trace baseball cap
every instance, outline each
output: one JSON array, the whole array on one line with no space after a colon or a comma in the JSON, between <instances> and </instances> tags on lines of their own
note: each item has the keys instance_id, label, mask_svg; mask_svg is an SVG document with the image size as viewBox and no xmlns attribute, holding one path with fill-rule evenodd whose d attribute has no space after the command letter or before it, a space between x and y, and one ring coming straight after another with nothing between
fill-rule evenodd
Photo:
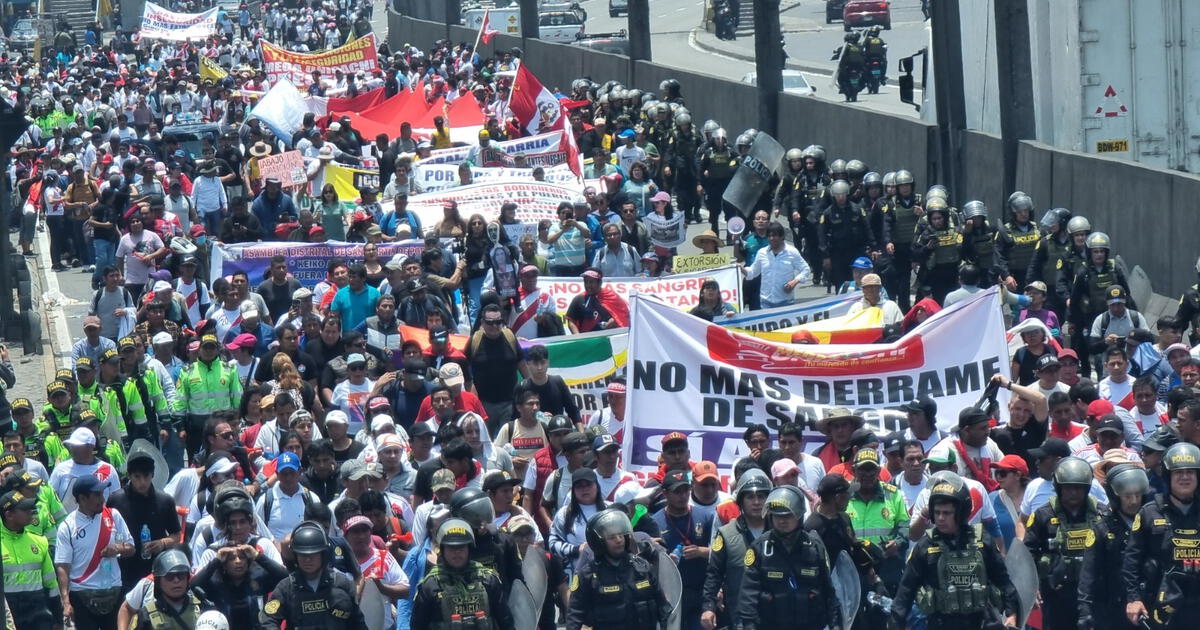
<instances>
[{"instance_id":1,"label":"baseball cap","mask_svg":"<svg viewBox=\"0 0 1200 630\"><path fill-rule=\"evenodd\" d=\"M661 441L661 445L664 449L669 443L679 441L687 442L687 436L681 432L676 431L666 434Z\"/></svg>"},{"instance_id":2,"label":"baseball cap","mask_svg":"<svg viewBox=\"0 0 1200 630\"><path fill-rule=\"evenodd\" d=\"M1078 355L1075 350L1068 348L1064 348L1059 351L1058 358L1060 363L1068 359L1072 359L1077 364L1079 363L1079 359Z\"/></svg>"},{"instance_id":3,"label":"baseball cap","mask_svg":"<svg viewBox=\"0 0 1200 630\"><path fill-rule=\"evenodd\" d=\"M437 325L429 329L429 337L431 342L440 342L448 340L449 332L445 326Z\"/></svg>"},{"instance_id":4,"label":"baseball cap","mask_svg":"<svg viewBox=\"0 0 1200 630\"><path fill-rule=\"evenodd\" d=\"M825 475L818 484L817 492L818 496L825 498L839 493L848 491L850 486L849 481L841 474L834 473Z\"/></svg>"},{"instance_id":5,"label":"baseball cap","mask_svg":"<svg viewBox=\"0 0 1200 630\"><path fill-rule=\"evenodd\" d=\"M99 418L95 411L89 408L83 408L78 413L78 420L81 425L85 425L91 423L99 423Z\"/></svg>"},{"instance_id":6,"label":"baseball cap","mask_svg":"<svg viewBox=\"0 0 1200 630\"><path fill-rule=\"evenodd\" d=\"M411 428L408 429L410 440L414 438L435 435L433 429L425 422L418 422L413 424ZM327 415L326 423L328 424L328 417Z\"/></svg>"},{"instance_id":7,"label":"baseball cap","mask_svg":"<svg viewBox=\"0 0 1200 630\"><path fill-rule=\"evenodd\" d=\"M1045 354L1038 359L1036 366L1037 371L1041 371L1049 369L1057 369L1060 367L1060 363L1057 357L1051 354Z\"/></svg>"},{"instance_id":8,"label":"baseball cap","mask_svg":"<svg viewBox=\"0 0 1200 630\"><path fill-rule=\"evenodd\" d=\"M772 479L794 472L799 472L799 468L793 459L784 457L774 462L771 467L770 472Z\"/></svg>"},{"instance_id":9,"label":"baseball cap","mask_svg":"<svg viewBox=\"0 0 1200 630\"><path fill-rule=\"evenodd\" d=\"M0 499L0 511L6 511L16 509L31 511L37 509L37 498L34 496L28 496L19 490L13 490L4 494Z\"/></svg>"},{"instance_id":10,"label":"baseball cap","mask_svg":"<svg viewBox=\"0 0 1200 630\"><path fill-rule=\"evenodd\" d=\"M1121 303L1126 303L1127 295L1123 287L1119 285L1113 285L1106 292L1106 297L1108 304Z\"/></svg>"},{"instance_id":11,"label":"baseball cap","mask_svg":"<svg viewBox=\"0 0 1200 630\"><path fill-rule=\"evenodd\" d=\"M174 343L174 336L173 338L169 332L163 331L155 334L151 339L152 345L158 345L170 343Z\"/></svg>"},{"instance_id":12,"label":"baseball cap","mask_svg":"<svg viewBox=\"0 0 1200 630\"><path fill-rule=\"evenodd\" d=\"M903 434L899 432L892 432L883 438L882 443L883 452L886 453L898 452L902 451L905 440Z\"/></svg>"},{"instance_id":13,"label":"baseball cap","mask_svg":"<svg viewBox=\"0 0 1200 630\"><path fill-rule=\"evenodd\" d=\"M458 386L462 385L465 381L461 366L453 362L444 364L439 371L439 378L445 386L450 387Z\"/></svg>"},{"instance_id":14,"label":"baseball cap","mask_svg":"<svg viewBox=\"0 0 1200 630\"><path fill-rule=\"evenodd\" d=\"M104 351L100 356L100 360L101 364L109 362L117 363L121 360L118 352L115 348L111 348Z\"/></svg>"},{"instance_id":15,"label":"baseball cap","mask_svg":"<svg viewBox=\"0 0 1200 630\"><path fill-rule=\"evenodd\" d=\"M707 480L715 480L719 481L718 469L715 463L711 461L703 460L694 465L692 478L694 483L700 483Z\"/></svg>"},{"instance_id":16,"label":"baseball cap","mask_svg":"<svg viewBox=\"0 0 1200 630\"><path fill-rule=\"evenodd\" d=\"M98 316L92 315L84 318L83 323L83 329L94 328L101 328L102 324L101 320Z\"/></svg>"},{"instance_id":17,"label":"baseball cap","mask_svg":"<svg viewBox=\"0 0 1200 630\"><path fill-rule=\"evenodd\" d=\"M49 398L57 394L68 394L69 390L67 385L64 381L56 379L47 385L47 394Z\"/></svg>"},{"instance_id":18,"label":"baseball cap","mask_svg":"<svg viewBox=\"0 0 1200 630\"><path fill-rule=\"evenodd\" d=\"M96 444L96 438L92 431L86 428L81 427L75 429L67 440L63 441L65 445L74 447L77 446L90 446L94 447Z\"/></svg>"},{"instance_id":19,"label":"baseball cap","mask_svg":"<svg viewBox=\"0 0 1200 630\"><path fill-rule=\"evenodd\" d=\"M1029 282L1026 287L1026 290L1030 290L1030 289L1038 291L1044 294L1049 292L1046 283L1039 280L1034 280L1036 281Z\"/></svg>"},{"instance_id":20,"label":"baseball cap","mask_svg":"<svg viewBox=\"0 0 1200 630\"><path fill-rule=\"evenodd\" d=\"M250 300L245 300L239 307L239 311L243 319L250 319L259 317L259 313L257 307L254 302Z\"/></svg>"},{"instance_id":21,"label":"baseball cap","mask_svg":"<svg viewBox=\"0 0 1200 630\"><path fill-rule=\"evenodd\" d=\"M77 478L72 488L72 495L76 497L84 494L93 493L102 493L104 487L101 481L96 477L92 475L86 475Z\"/></svg>"},{"instance_id":22,"label":"baseball cap","mask_svg":"<svg viewBox=\"0 0 1200 630\"><path fill-rule=\"evenodd\" d=\"M491 470L483 477L482 484L482 490L489 491L507 485L517 486L521 481L514 478L507 470Z\"/></svg>"},{"instance_id":23,"label":"baseball cap","mask_svg":"<svg viewBox=\"0 0 1200 630\"><path fill-rule=\"evenodd\" d=\"M75 362L75 371L94 371L95 367L93 360L89 357L81 357Z\"/></svg>"},{"instance_id":24,"label":"baseball cap","mask_svg":"<svg viewBox=\"0 0 1200 630\"><path fill-rule=\"evenodd\" d=\"M15 454L7 451L0 455L0 470L12 466L16 466L20 464Z\"/></svg>"},{"instance_id":25,"label":"baseball cap","mask_svg":"<svg viewBox=\"0 0 1200 630\"><path fill-rule=\"evenodd\" d=\"M387 409L391 407L389 400L383 396L377 396L368 401L368 409L373 411L381 409Z\"/></svg>"},{"instance_id":26,"label":"baseball cap","mask_svg":"<svg viewBox=\"0 0 1200 630\"><path fill-rule=\"evenodd\" d=\"M372 419L370 427L372 432L377 432L389 427L395 428L395 422L391 415L387 414L379 414Z\"/></svg>"},{"instance_id":27,"label":"baseball cap","mask_svg":"<svg viewBox=\"0 0 1200 630\"><path fill-rule=\"evenodd\" d=\"M1001 459L996 465L997 469L1013 470L1017 471L1023 476L1029 476L1029 469L1025 459L1015 454L1008 454Z\"/></svg>"},{"instance_id":28,"label":"baseball cap","mask_svg":"<svg viewBox=\"0 0 1200 630\"><path fill-rule=\"evenodd\" d=\"M325 421L326 425L331 423L347 425L349 424L349 419L346 413L343 411L334 409L330 411L326 414Z\"/></svg>"},{"instance_id":29,"label":"baseball cap","mask_svg":"<svg viewBox=\"0 0 1200 630\"><path fill-rule=\"evenodd\" d=\"M212 345L219 345L219 342L216 336L212 334L205 334L201 339L201 346Z\"/></svg>"},{"instance_id":30,"label":"baseball cap","mask_svg":"<svg viewBox=\"0 0 1200 630\"><path fill-rule=\"evenodd\" d=\"M366 364L367 362L366 358L363 354L359 353L352 353L347 356L346 361L347 367L352 366L358 364Z\"/></svg>"},{"instance_id":31,"label":"baseball cap","mask_svg":"<svg viewBox=\"0 0 1200 630\"><path fill-rule=\"evenodd\" d=\"M230 343L226 345L227 349L234 351L241 349L254 348L258 342L257 338L253 334L247 333L241 333L234 338Z\"/></svg>"},{"instance_id":32,"label":"baseball cap","mask_svg":"<svg viewBox=\"0 0 1200 630\"><path fill-rule=\"evenodd\" d=\"M1088 404L1086 415L1088 419L1101 418L1106 415L1115 413L1115 409L1112 403L1105 399L1097 399Z\"/></svg>"},{"instance_id":33,"label":"baseball cap","mask_svg":"<svg viewBox=\"0 0 1200 630\"><path fill-rule=\"evenodd\" d=\"M448 469L439 469L433 473L431 481L431 489L435 492L439 490L446 489L454 490L456 486L453 472Z\"/></svg>"},{"instance_id":34,"label":"baseball cap","mask_svg":"<svg viewBox=\"0 0 1200 630\"><path fill-rule=\"evenodd\" d=\"M531 518L524 514L518 514L511 517L505 525L503 529L511 534L514 534L522 530L527 528L531 530L535 529L535 524Z\"/></svg>"},{"instance_id":35,"label":"baseball cap","mask_svg":"<svg viewBox=\"0 0 1200 630\"><path fill-rule=\"evenodd\" d=\"M168 282L164 280L159 280L154 283L152 287L152 291L155 292L163 291L172 289L172 285Z\"/></svg>"},{"instance_id":36,"label":"baseball cap","mask_svg":"<svg viewBox=\"0 0 1200 630\"><path fill-rule=\"evenodd\" d=\"M340 467L339 474L341 480L357 480L366 475L365 463L357 459L349 459L342 463Z\"/></svg>"},{"instance_id":37,"label":"baseball cap","mask_svg":"<svg viewBox=\"0 0 1200 630\"><path fill-rule=\"evenodd\" d=\"M952 464L956 463L956 458L952 450L948 447L939 448L936 446L932 448L923 461L926 463L945 464Z\"/></svg>"},{"instance_id":38,"label":"baseball cap","mask_svg":"<svg viewBox=\"0 0 1200 630\"><path fill-rule=\"evenodd\" d=\"M117 343L119 351L123 351L127 349L131 349L136 347L136 343L132 337L126 336L120 338Z\"/></svg>"},{"instance_id":39,"label":"baseball cap","mask_svg":"<svg viewBox=\"0 0 1200 630\"><path fill-rule=\"evenodd\" d=\"M1104 432L1114 432L1119 435L1123 435L1124 427L1120 418L1116 414L1110 413L1101 417L1099 424L1094 428L1097 434Z\"/></svg>"},{"instance_id":40,"label":"baseball cap","mask_svg":"<svg viewBox=\"0 0 1200 630\"><path fill-rule=\"evenodd\" d=\"M360 514L352 516L340 527L345 534L356 527L364 526L369 529L373 527L371 520L365 516Z\"/></svg>"},{"instance_id":41,"label":"baseball cap","mask_svg":"<svg viewBox=\"0 0 1200 630\"><path fill-rule=\"evenodd\" d=\"M882 286L882 280L878 274L871 273L864 275L860 283L860 287L877 286Z\"/></svg>"},{"instance_id":42,"label":"baseball cap","mask_svg":"<svg viewBox=\"0 0 1200 630\"><path fill-rule=\"evenodd\" d=\"M1039 446L1029 450L1029 455L1035 459L1039 459L1050 456L1063 457L1069 457L1071 454L1071 450L1067 442L1061 438L1049 437Z\"/></svg>"},{"instance_id":43,"label":"baseball cap","mask_svg":"<svg viewBox=\"0 0 1200 630\"><path fill-rule=\"evenodd\" d=\"M286 451L279 454L275 459L276 467L276 471L280 472L284 470L300 470L300 459L296 454L289 451Z\"/></svg>"},{"instance_id":44,"label":"baseball cap","mask_svg":"<svg viewBox=\"0 0 1200 630\"><path fill-rule=\"evenodd\" d=\"M571 482L573 486L576 484L583 482L589 482L598 484L598 476L594 469L586 467L582 467L574 471L571 476Z\"/></svg>"},{"instance_id":45,"label":"baseball cap","mask_svg":"<svg viewBox=\"0 0 1200 630\"><path fill-rule=\"evenodd\" d=\"M610 448L619 448L619 446L611 434L604 433L596 436L592 441L592 450L598 452Z\"/></svg>"},{"instance_id":46,"label":"baseball cap","mask_svg":"<svg viewBox=\"0 0 1200 630\"><path fill-rule=\"evenodd\" d=\"M313 292L306 287L302 287L295 290L292 295L292 300L302 300L309 299L313 296Z\"/></svg>"},{"instance_id":47,"label":"baseball cap","mask_svg":"<svg viewBox=\"0 0 1200 630\"><path fill-rule=\"evenodd\" d=\"M377 451L381 451L388 448L399 448L403 450L405 446L404 440L398 435L394 433L387 433L376 438L375 442Z\"/></svg>"},{"instance_id":48,"label":"baseball cap","mask_svg":"<svg viewBox=\"0 0 1200 630\"><path fill-rule=\"evenodd\" d=\"M977 407L972 406L962 409L959 414L958 428L965 428L975 424L988 422L990 418L989 414L985 411Z\"/></svg>"},{"instance_id":49,"label":"baseball cap","mask_svg":"<svg viewBox=\"0 0 1200 630\"><path fill-rule=\"evenodd\" d=\"M849 440L849 445L861 448L870 444L876 444L880 442L873 430L866 428L858 428L853 431Z\"/></svg>"},{"instance_id":50,"label":"baseball cap","mask_svg":"<svg viewBox=\"0 0 1200 630\"><path fill-rule=\"evenodd\" d=\"M853 466L855 469L866 466L870 466L879 467L879 455L874 449L864 448L857 451L853 459Z\"/></svg>"},{"instance_id":51,"label":"baseball cap","mask_svg":"<svg viewBox=\"0 0 1200 630\"><path fill-rule=\"evenodd\" d=\"M25 410L28 411L33 411L33 406L31 400L27 398L17 398L11 402L11 409L13 412Z\"/></svg>"},{"instance_id":52,"label":"baseball cap","mask_svg":"<svg viewBox=\"0 0 1200 630\"><path fill-rule=\"evenodd\" d=\"M670 491L682 486L690 486L691 482L687 473L681 470L673 470L666 473L663 480L663 486L665 490Z\"/></svg>"},{"instance_id":53,"label":"baseball cap","mask_svg":"<svg viewBox=\"0 0 1200 630\"><path fill-rule=\"evenodd\" d=\"M905 412L924 413L927 419L932 421L936 418L937 412L937 403L928 394L916 399L901 405L900 410Z\"/></svg>"}]
</instances>

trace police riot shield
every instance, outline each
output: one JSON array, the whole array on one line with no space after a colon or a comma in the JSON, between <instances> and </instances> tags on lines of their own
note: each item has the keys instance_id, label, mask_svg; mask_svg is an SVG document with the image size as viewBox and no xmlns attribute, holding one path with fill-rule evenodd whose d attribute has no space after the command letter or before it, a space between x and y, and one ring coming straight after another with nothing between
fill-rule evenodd
<instances>
[{"instance_id":1,"label":"police riot shield","mask_svg":"<svg viewBox=\"0 0 1200 630\"><path fill-rule=\"evenodd\" d=\"M362 580L362 588L359 606L368 630L388 630L386 622L386 610L391 604L387 601L377 587L375 580Z\"/></svg>"},{"instance_id":2,"label":"police riot shield","mask_svg":"<svg viewBox=\"0 0 1200 630\"><path fill-rule=\"evenodd\" d=\"M1037 568L1032 555L1021 539L1014 539L1007 548L1005 563L1010 579L1018 595L1020 606L1017 617L1017 628L1023 628L1034 606L1037 595L1039 583Z\"/></svg>"},{"instance_id":3,"label":"police riot shield","mask_svg":"<svg viewBox=\"0 0 1200 630\"><path fill-rule=\"evenodd\" d=\"M153 486L158 490L162 490L168 482L169 478L169 473L168 466L159 449L152 446L148 440L140 438L133 441L126 457L127 461L131 460L136 456L149 456L154 462Z\"/></svg>"},{"instance_id":4,"label":"police riot shield","mask_svg":"<svg viewBox=\"0 0 1200 630\"><path fill-rule=\"evenodd\" d=\"M769 134L760 131L756 135L748 154L742 157L733 177L723 195L723 201L735 207L744 215L749 215L753 210L758 200L767 187L771 177L777 173L781 165L786 150Z\"/></svg>"},{"instance_id":5,"label":"police riot shield","mask_svg":"<svg viewBox=\"0 0 1200 630\"><path fill-rule=\"evenodd\" d=\"M1138 310L1145 311L1149 309L1150 304L1153 294L1153 289L1151 281L1147 274L1141 266L1134 266L1132 270L1128 272L1126 276L1129 284L1128 290L1129 294Z\"/></svg>"},{"instance_id":6,"label":"police riot shield","mask_svg":"<svg viewBox=\"0 0 1200 630\"><path fill-rule=\"evenodd\" d=\"M657 548L658 557L657 561L660 587L667 601L671 604L672 612L666 626L665 630L679 630L681 625L681 612L682 580L675 559L662 547Z\"/></svg>"},{"instance_id":7,"label":"police riot shield","mask_svg":"<svg viewBox=\"0 0 1200 630\"><path fill-rule=\"evenodd\" d=\"M831 576L835 592L841 608L841 630L847 630L851 627L860 606L861 598L861 583L859 575L853 562L846 551L841 551L833 567Z\"/></svg>"},{"instance_id":8,"label":"police riot shield","mask_svg":"<svg viewBox=\"0 0 1200 630\"><path fill-rule=\"evenodd\" d=\"M529 546L522 561L522 579L533 598L535 604L534 609L538 611L542 611L547 591L548 578L546 571L546 558L545 553L540 547Z\"/></svg>"},{"instance_id":9,"label":"police riot shield","mask_svg":"<svg viewBox=\"0 0 1200 630\"><path fill-rule=\"evenodd\" d=\"M534 597L525 583L519 580L514 580L510 588L508 604L513 618L515 630L536 630L541 609L536 604Z\"/></svg>"}]
</instances>

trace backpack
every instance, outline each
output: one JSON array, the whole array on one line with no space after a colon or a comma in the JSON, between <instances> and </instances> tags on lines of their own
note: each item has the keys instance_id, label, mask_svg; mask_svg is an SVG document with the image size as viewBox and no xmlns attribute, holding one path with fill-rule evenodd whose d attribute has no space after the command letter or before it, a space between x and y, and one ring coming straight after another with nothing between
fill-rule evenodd
<instances>
[{"instance_id":1,"label":"backpack","mask_svg":"<svg viewBox=\"0 0 1200 630\"><path fill-rule=\"evenodd\" d=\"M104 288L102 287L95 291L91 302L90 314L94 315L98 314L98 304L104 292ZM124 308L132 308L134 305L131 295L127 290L122 287L121 290L123 292L124 304Z\"/></svg>"},{"instance_id":2,"label":"backpack","mask_svg":"<svg viewBox=\"0 0 1200 630\"><path fill-rule=\"evenodd\" d=\"M264 497L263 512L263 518L264 524L269 526L274 499L274 493L268 489ZM300 493L306 509L311 505L312 499L308 490L301 485Z\"/></svg>"},{"instance_id":3,"label":"backpack","mask_svg":"<svg viewBox=\"0 0 1200 630\"><path fill-rule=\"evenodd\" d=\"M509 328L503 328L501 332L504 338L508 343L517 357L522 357L522 353L515 335ZM478 330L472 334L469 342L467 355L470 356L477 352L483 341L484 333L482 330Z\"/></svg>"}]
</instances>

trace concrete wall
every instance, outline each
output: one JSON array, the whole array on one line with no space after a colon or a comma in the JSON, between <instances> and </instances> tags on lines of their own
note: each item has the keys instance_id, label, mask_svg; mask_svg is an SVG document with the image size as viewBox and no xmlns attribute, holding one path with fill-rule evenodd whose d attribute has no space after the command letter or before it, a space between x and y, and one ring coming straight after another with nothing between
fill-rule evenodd
<instances>
[{"instance_id":1,"label":"concrete wall","mask_svg":"<svg viewBox=\"0 0 1200 630\"><path fill-rule=\"evenodd\" d=\"M960 209L968 200L982 200L987 205L993 224L1006 218L1003 205L1006 200L1003 189L1003 146L999 136L972 131L966 131L962 136L962 153L964 157L962 165L962 180L964 188L963 192L953 191L952 203Z\"/></svg>"}]
</instances>

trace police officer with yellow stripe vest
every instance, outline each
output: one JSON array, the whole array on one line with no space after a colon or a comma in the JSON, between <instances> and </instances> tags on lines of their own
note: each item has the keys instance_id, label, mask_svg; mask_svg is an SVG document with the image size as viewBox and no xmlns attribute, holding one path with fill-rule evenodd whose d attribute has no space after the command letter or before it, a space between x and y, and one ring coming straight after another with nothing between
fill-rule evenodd
<instances>
[{"instance_id":1,"label":"police officer with yellow stripe vest","mask_svg":"<svg viewBox=\"0 0 1200 630\"><path fill-rule=\"evenodd\" d=\"M654 630L666 622L672 612L672 605L660 586L658 569L641 554L646 551L635 542L632 525L627 515L620 509L610 508L598 512L590 518L586 526L586 541L593 555L579 566L572 578L566 630L578 630L585 626L598 630Z\"/></svg>"},{"instance_id":2,"label":"police officer with yellow stripe vest","mask_svg":"<svg viewBox=\"0 0 1200 630\"><path fill-rule=\"evenodd\" d=\"M1182 442L1169 448L1162 459L1168 476L1168 492L1158 495L1141 509L1131 527L1131 535L1124 554L1122 576L1127 599L1126 614L1130 623L1139 624L1147 617L1160 627L1170 630L1196 627L1200 620L1200 508L1196 503L1197 478L1200 473L1200 448L1190 443Z\"/></svg>"},{"instance_id":3,"label":"police officer with yellow stripe vest","mask_svg":"<svg viewBox=\"0 0 1200 630\"><path fill-rule=\"evenodd\" d=\"M287 630L365 630L366 625L356 599L356 587L352 578L341 572L332 570L331 565L333 546L323 528L315 522L305 521L296 526L291 535L291 547L295 557L296 570L279 582L260 612L260 630L279 630L286 621Z\"/></svg>"},{"instance_id":4,"label":"police officer with yellow stripe vest","mask_svg":"<svg viewBox=\"0 0 1200 630\"><path fill-rule=\"evenodd\" d=\"M414 629L443 630L513 630L513 618L506 604L502 585L495 571L470 558L475 539L470 524L461 519L450 518L437 530L438 562L421 581L413 605L410 627Z\"/></svg>"},{"instance_id":5,"label":"police officer with yellow stripe vest","mask_svg":"<svg viewBox=\"0 0 1200 630\"><path fill-rule=\"evenodd\" d=\"M10 490L0 497L0 514L4 522L0 530L0 548L4 557L3 568L5 600L12 617L16 630L41 630L51 627L62 619L62 603L58 592L54 566L48 550L48 540L29 529L37 509L37 497L26 490Z\"/></svg>"},{"instance_id":6,"label":"police officer with yellow stripe vest","mask_svg":"<svg viewBox=\"0 0 1200 630\"><path fill-rule=\"evenodd\" d=\"M903 628L913 603L927 616L929 630L975 630L1002 622L1005 626L1015 627L1019 601L1004 564L995 546L976 539L975 530L968 524L972 501L967 485L955 474L946 470L930 489L929 506L934 528L914 546L892 604L889 626L892 630Z\"/></svg>"}]
</instances>

